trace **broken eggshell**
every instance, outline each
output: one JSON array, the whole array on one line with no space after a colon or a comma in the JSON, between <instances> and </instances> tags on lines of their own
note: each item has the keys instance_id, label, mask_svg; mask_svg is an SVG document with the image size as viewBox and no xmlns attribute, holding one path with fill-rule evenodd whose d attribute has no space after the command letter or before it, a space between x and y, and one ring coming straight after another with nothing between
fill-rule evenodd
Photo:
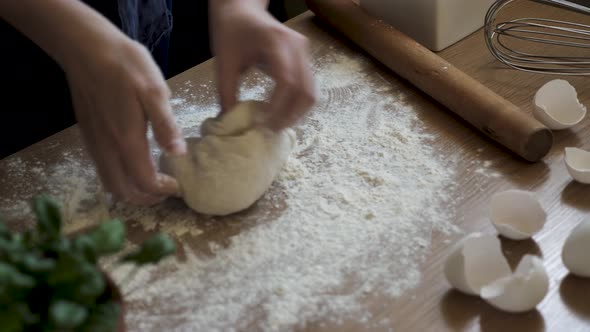
<instances>
[{"instance_id":1,"label":"broken eggshell","mask_svg":"<svg viewBox=\"0 0 590 332\"><path fill-rule=\"evenodd\" d=\"M562 260L567 269L573 274L582 277L590 277L590 260L587 255L590 251L590 219L587 220L582 222L575 227L567 238L562 249Z\"/></svg>"},{"instance_id":2,"label":"broken eggshell","mask_svg":"<svg viewBox=\"0 0 590 332\"><path fill-rule=\"evenodd\" d=\"M565 147L565 163L568 171L574 180L586 184L590 184L590 152L578 148L570 147Z\"/></svg>"},{"instance_id":3,"label":"broken eggshell","mask_svg":"<svg viewBox=\"0 0 590 332\"><path fill-rule=\"evenodd\" d=\"M508 190L496 194L492 197L490 205L490 215L491 221L498 233L507 238L515 240L521 240L530 238L536 233L541 230L545 223L547 215L534 194L528 191L516 190Z\"/></svg>"},{"instance_id":4,"label":"broken eggshell","mask_svg":"<svg viewBox=\"0 0 590 332\"><path fill-rule=\"evenodd\" d=\"M534 97L534 107L533 114L535 118L551 129L557 130L568 128L582 121L586 114L586 107L579 102L575 88L567 80L557 79L548 82L541 87L536 93Z\"/></svg>"},{"instance_id":5,"label":"broken eggshell","mask_svg":"<svg viewBox=\"0 0 590 332\"><path fill-rule=\"evenodd\" d=\"M482 298L492 306L504 311L515 313L533 310L543 299L547 294L549 287L549 278L541 259L532 255L525 255L521 261L513 274L499 279L483 287L480 294Z\"/></svg>"},{"instance_id":6,"label":"broken eggshell","mask_svg":"<svg viewBox=\"0 0 590 332\"><path fill-rule=\"evenodd\" d=\"M479 295L481 288L486 285L497 279L510 275L511 271L508 263L502 253L499 239L495 236L478 233L472 233L461 240L452 248L444 267L444 273L446 278L451 285L458 290L467 294L474 295Z\"/></svg>"}]
</instances>

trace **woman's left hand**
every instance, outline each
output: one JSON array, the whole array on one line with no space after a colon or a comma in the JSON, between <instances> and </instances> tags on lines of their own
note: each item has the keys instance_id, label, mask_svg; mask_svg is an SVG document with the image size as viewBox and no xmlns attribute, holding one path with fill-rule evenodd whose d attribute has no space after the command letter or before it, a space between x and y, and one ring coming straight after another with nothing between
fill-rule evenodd
<instances>
[{"instance_id":1,"label":"woman's left hand","mask_svg":"<svg viewBox=\"0 0 590 332\"><path fill-rule=\"evenodd\" d=\"M240 77L244 71L253 66L261 65L275 81L276 85L271 98L269 108L269 123L273 129L280 130L293 124L307 112L315 102L315 93L314 80L309 65L307 39L302 35L286 27L272 17L266 10L266 0L210 0L210 26L213 52L216 56L218 86L222 112L230 110L236 103Z\"/></svg>"}]
</instances>

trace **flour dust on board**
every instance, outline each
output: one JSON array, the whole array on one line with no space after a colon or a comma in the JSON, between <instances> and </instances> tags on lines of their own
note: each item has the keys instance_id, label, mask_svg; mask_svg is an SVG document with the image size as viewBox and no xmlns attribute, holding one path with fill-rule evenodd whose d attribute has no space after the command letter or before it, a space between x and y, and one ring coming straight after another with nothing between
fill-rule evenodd
<instances>
[{"instance_id":1,"label":"flour dust on board","mask_svg":"<svg viewBox=\"0 0 590 332\"><path fill-rule=\"evenodd\" d=\"M206 331L289 331L329 317L334 323L344 320L371 321L371 313L363 304L365 299L374 295L396 298L418 284L421 276L419 266L428 252L432 232L455 233L453 203L450 198L455 179L453 160L441 158L434 150L432 142L438 138L429 134L407 96L399 87L375 74L375 66L360 56L345 50L315 61L314 68L319 97L316 108L295 128L299 144L273 186L255 206L235 216L216 218L199 216L174 199L149 209L117 205L106 211L91 167L75 158L81 151L68 152L62 163L47 169L47 173L61 172L62 177L43 176L59 197L82 205L68 209L71 218L66 228L71 231L83 229L105 214L126 220L136 235L159 229L176 237L182 249L181 257L138 272L124 285L128 306L127 323L131 331ZM194 136L201 121L214 115L218 108L212 82L198 86L187 80L183 94L172 100L177 121L186 136ZM262 74L252 73L241 91L241 99L267 99L273 87L271 80ZM105 262L105 266L119 282L127 275L128 269ZM3 207L17 204L17 199L1 201ZM158 155L158 148L153 145L153 154ZM21 197L28 197L25 189Z\"/></svg>"}]
</instances>

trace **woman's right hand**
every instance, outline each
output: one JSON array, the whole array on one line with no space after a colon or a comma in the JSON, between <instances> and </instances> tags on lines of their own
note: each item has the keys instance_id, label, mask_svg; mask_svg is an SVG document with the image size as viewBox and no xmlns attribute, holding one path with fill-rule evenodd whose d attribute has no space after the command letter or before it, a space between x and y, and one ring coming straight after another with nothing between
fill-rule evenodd
<instances>
[{"instance_id":1,"label":"woman's right hand","mask_svg":"<svg viewBox=\"0 0 590 332\"><path fill-rule=\"evenodd\" d=\"M170 154L184 154L186 149L185 143L175 124L169 104L170 91L160 71L145 47L125 37L98 48L91 47L82 58L64 64L64 68L70 88L74 107L79 126L89 153L94 161L105 189L115 195L118 199L138 204L154 204L165 198L178 192L178 186L175 180L164 174L159 174L152 158L146 137L148 122L151 124L155 138L163 150Z\"/></svg>"},{"instance_id":2,"label":"woman's right hand","mask_svg":"<svg viewBox=\"0 0 590 332\"><path fill-rule=\"evenodd\" d=\"M151 125L156 140L166 154L182 154L186 152L186 145L176 125L170 109L169 99L170 93L162 74L145 47L129 39L105 18L80 1L64 0L32 0L0 1L0 16L36 43L58 62L64 70L69 84L76 115L86 146L95 164L102 183L107 191L115 195L120 200L140 204L152 204L178 192L178 185L174 179L158 172L149 149L147 137L148 121Z\"/></svg>"}]
</instances>

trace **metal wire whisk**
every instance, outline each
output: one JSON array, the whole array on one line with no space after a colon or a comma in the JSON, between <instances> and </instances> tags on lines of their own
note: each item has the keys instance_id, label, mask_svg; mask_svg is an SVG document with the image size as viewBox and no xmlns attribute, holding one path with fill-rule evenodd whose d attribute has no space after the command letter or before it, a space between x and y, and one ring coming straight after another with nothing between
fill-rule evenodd
<instances>
[{"instance_id":1,"label":"metal wire whisk","mask_svg":"<svg viewBox=\"0 0 590 332\"><path fill-rule=\"evenodd\" d=\"M544 18L519 18L499 23L495 22L498 13L506 6L515 0L497 0L487 11L484 28L486 44L491 53L501 62L513 68L524 71L537 73L575 75L590 75L590 25ZM585 14L590 16L590 7L579 4L580 0L575 1L553 0L528 0L535 2L556 6ZM562 53L568 48L582 49L580 56L566 56ZM530 51L532 44L542 44L532 48L542 48L539 53Z\"/></svg>"}]
</instances>

